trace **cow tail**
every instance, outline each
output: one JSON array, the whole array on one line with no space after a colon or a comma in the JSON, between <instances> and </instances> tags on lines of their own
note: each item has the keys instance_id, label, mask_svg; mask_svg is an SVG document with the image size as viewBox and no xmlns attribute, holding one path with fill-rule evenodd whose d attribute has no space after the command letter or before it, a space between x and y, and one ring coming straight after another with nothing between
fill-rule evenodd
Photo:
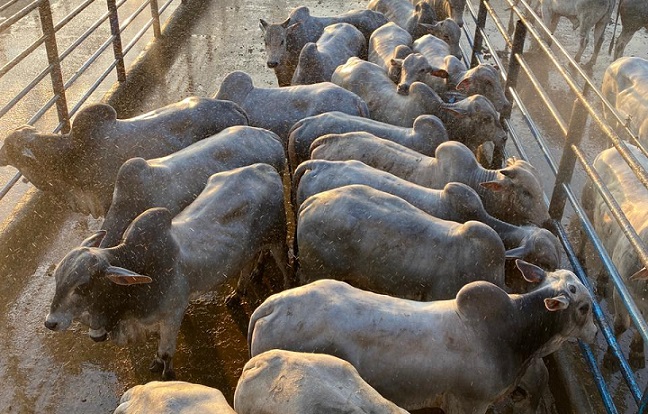
<instances>
[{"instance_id":1,"label":"cow tail","mask_svg":"<svg viewBox=\"0 0 648 414\"><path fill-rule=\"evenodd\" d=\"M363 99L359 98L359 103L358 107L360 116L366 118L370 118L370 112L368 107L366 103Z\"/></svg>"},{"instance_id":2,"label":"cow tail","mask_svg":"<svg viewBox=\"0 0 648 414\"><path fill-rule=\"evenodd\" d=\"M295 257L294 264L294 271L298 274L299 268L298 241L297 239L298 217L297 194L298 187L301 179L308 170L312 170L313 160L306 160L299 165L294 171L291 189L291 201L294 220L293 221L294 225L293 244L293 256Z\"/></svg>"}]
</instances>

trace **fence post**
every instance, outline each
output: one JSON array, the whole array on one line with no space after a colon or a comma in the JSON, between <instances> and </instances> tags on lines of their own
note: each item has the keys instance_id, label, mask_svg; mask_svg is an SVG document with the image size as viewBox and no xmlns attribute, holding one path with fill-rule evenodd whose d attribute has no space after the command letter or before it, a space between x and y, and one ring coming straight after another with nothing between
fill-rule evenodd
<instances>
[{"instance_id":1,"label":"fence post","mask_svg":"<svg viewBox=\"0 0 648 414\"><path fill-rule=\"evenodd\" d=\"M509 66L507 72L507 79L505 87L505 94L508 100L512 102L512 97L510 92L510 88L516 88L518 76L519 75L520 63L515 56L523 54L524 45L527 31L526 25L519 19L516 23L515 29L509 62Z\"/></svg>"},{"instance_id":2,"label":"fence post","mask_svg":"<svg viewBox=\"0 0 648 414\"><path fill-rule=\"evenodd\" d=\"M470 66L473 67L479 64L479 62L477 58L477 54L481 52L483 40L482 30L484 29L487 15L487 9L485 6L485 2L489 0L480 0L480 4L474 37L473 48Z\"/></svg>"},{"instance_id":3,"label":"fence post","mask_svg":"<svg viewBox=\"0 0 648 414\"><path fill-rule=\"evenodd\" d=\"M155 38L160 38L161 36L161 29L159 11L157 0L150 0L151 12Z\"/></svg>"},{"instance_id":4,"label":"fence post","mask_svg":"<svg viewBox=\"0 0 648 414\"><path fill-rule=\"evenodd\" d=\"M552 219L560 221L562 217L566 200L566 193L562 185L571 180L576 160L572 147L579 144L584 134L588 113L581 101L576 99L573 105L564 147L558 170L549 208L549 213ZM583 91L583 95L587 94L591 85L587 83Z\"/></svg>"},{"instance_id":5,"label":"fence post","mask_svg":"<svg viewBox=\"0 0 648 414\"><path fill-rule=\"evenodd\" d=\"M48 61L51 68L50 75L54 94L56 98L56 103L59 122L63 124L61 131L67 134L71 128L65 92L65 86L63 80L57 45L56 34L54 28L49 0L45 0L39 6L39 13L43 35L46 37L45 44Z\"/></svg>"},{"instance_id":6,"label":"fence post","mask_svg":"<svg viewBox=\"0 0 648 414\"><path fill-rule=\"evenodd\" d=\"M119 24L118 12L115 0L107 0L107 6L109 13L109 17L111 32L113 39L113 48L116 65L117 78L119 82L124 82L126 79L126 72L124 63L120 29Z\"/></svg>"}]
</instances>

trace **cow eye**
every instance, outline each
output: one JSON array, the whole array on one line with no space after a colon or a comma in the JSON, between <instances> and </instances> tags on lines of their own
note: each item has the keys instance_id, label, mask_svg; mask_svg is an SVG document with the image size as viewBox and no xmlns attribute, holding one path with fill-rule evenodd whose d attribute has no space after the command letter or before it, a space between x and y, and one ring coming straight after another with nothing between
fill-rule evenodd
<instances>
[{"instance_id":1,"label":"cow eye","mask_svg":"<svg viewBox=\"0 0 648 414\"><path fill-rule=\"evenodd\" d=\"M522 191L523 196L527 197L528 198L532 198L532 194L527 190L526 189Z\"/></svg>"},{"instance_id":2,"label":"cow eye","mask_svg":"<svg viewBox=\"0 0 648 414\"><path fill-rule=\"evenodd\" d=\"M580 313L584 315L587 314L590 308L590 306L587 302L586 304L581 305L578 309Z\"/></svg>"},{"instance_id":3,"label":"cow eye","mask_svg":"<svg viewBox=\"0 0 648 414\"><path fill-rule=\"evenodd\" d=\"M573 294L575 294L576 293L576 289L574 285L569 285L569 291Z\"/></svg>"},{"instance_id":4,"label":"cow eye","mask_svg":"<svg viewBox=\"0 0 648 414\"><path fill-rule=\"evenodd\" d=\"M280 44L282 46L283 46L285 42L283 39Z\"/></svg>"}]
</instances>

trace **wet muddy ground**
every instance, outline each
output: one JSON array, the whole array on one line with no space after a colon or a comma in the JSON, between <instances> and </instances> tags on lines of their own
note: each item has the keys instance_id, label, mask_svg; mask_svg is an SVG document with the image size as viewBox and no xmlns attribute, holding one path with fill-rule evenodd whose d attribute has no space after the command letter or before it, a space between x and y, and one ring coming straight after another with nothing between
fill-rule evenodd
<instances>
[{"instance_id":1,"label":"wet muddy ground","mask_svg":"<svg viewBox=\"0 0 648 414\"><path fill-rule=\"evenodd\" d=\"M156 339L128 347L119 347L110 342L94 343L86 334L88 329L76 324L69 331L62 333L49 332L43 325L54 290L53 267L67 252L100 226L100 221L76 214L69 217L58 234L52 234L47 242L50 247L41 257L25 257L19 268L5 269L0 276L4 282L0 294L0 376L4 380L0 392L0 413L108 413L117 406L120 395L131 386L157 379L157 375L149 373L148 367L156 348ZM212 96L227 73L234 70L243 70L251 74L257 86L276 86L274 73L265 67L265 59L258 18L278 22L284 20L292 6L308 5L314 15L329 15L356 8L365 8L367 1L334 1L294 0L286 1L214 0L201 14L185 46L168 71L151 75L159 78L159 86L147 96L139 96L139 114L191 95ZM267 292L251 297L238 313L224 307L222 299L230 291L226 290L208 296L190 306L181 329L175 363L178 379L200 383L221 389L230 402L238 376L247 357L245 334L247 316ZM625 52L648 58L646 32L637 34ZM562 144L560 136L548 118L538 113L539 121L549 140L558 149ZM577 47L577 39L568 22L561 22L558 36L574 52ZM603 54L595 68L594 79L600 83L603 71L611 59ZM618 376L610 375L614 385L623 397L624 392ZM555 82L552 92L557 97L561 96L561 83ZM592 157L603 144L592 140ZM571 99L559 100L567 112L571 107ZM544 73L549 82L555 77L555 72L551 70ZM541 68L548 66L539 58L534 64ZM531 151L531 157L540 160L537 151ZM548 179L546 185L549 190L553 182ZM607 39L612 34L608 27ZM495 7L501 2L493 0ZM273 281L264 280L266 286Z\"/></svg>"}]
</instances>

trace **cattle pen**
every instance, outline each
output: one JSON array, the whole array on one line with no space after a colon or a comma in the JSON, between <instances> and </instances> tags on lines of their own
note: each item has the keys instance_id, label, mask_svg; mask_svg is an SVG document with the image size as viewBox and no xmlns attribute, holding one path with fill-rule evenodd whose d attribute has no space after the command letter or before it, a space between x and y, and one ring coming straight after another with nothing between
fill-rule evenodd
<instances>
[{"instance_id":1,"label":"cattle pen","mask_svg":"<svg viewBox=\"0 0 648 414\"><path fill-rule=\"evenodd\" d=\"M467 5L461 43L465 62L471 66L484 61L499 66L513 110L510 118L502 119L508 130L507 155L531 161L542 177L554 233L562 242L566 259L562 265L573 270L594 296L594 314L599 330L596 344L568 344L545 360L550 371L550 393L545 412L570 412L645 413L648 407L648 380L645 369L632 366L628 361L629 334L616 339L612 325L612 298L603 294L593 268L602 266L618 293L644 343L648 342L648 327L580 203L582 187L591 185L600 193L642 261L648 267L648 249L631 226L592 165L595 155L613 145L647 188L648 176L623 142L638 144L636 136L600 92L601 75L610 60L602 55L590 73L572 59L577 43L570 29L562 26L554 38L525 0L471 0ZM71 118L85 104L100 100L113 106L121 118L131 117L192 95L212 96L227 73L236 70L247 70L259 85L276 86L273 72L265 68L259 18L274 22L283 21L291 8L304 4L316 15L330 15L366 6L366 1L168 0L158 5L158 0L87 0L66 8L51 0L20 1L10 0L0 7L0 83L7 92L0 102L0 124L7 130L26 123L56 132L69 130ZM71 211L56 198L25 183L12 167L2 168L0 247L0 263L3 333L0 339L0 372L6 384L0 395L0 412L104 412L114 410L124 389L158 378L141 367L153 348L153 340L134 350L109 343L93 344L79 326L63 334L52 334L42 326L54 288L51 268L72 248L100 226L100 221ZM203 298L193 304L181 328L177 358L179 379L220 388L230 401L239 374L247 357L245 335L240 326L246 324L228 311L216 295ZM82 33L61 35L63 28L91 5L101 6ZM17 90L15 81L25 72L23 60L35 73ZM586 237L587 268L577 252ZM92 72L86 70L97 60L105 59L105 68ZM98 29L101 38L87 42ZM610 113L621 127L610 125ZM67 57L75 62L72 67L64 66ZM74 54L85 49L91 51L84 56ZM89 72L90 79L74 83ZM551 46L539 39L552 38ZM608 26L606 42L613 30Z\"/></svg>"}]
</instances>

